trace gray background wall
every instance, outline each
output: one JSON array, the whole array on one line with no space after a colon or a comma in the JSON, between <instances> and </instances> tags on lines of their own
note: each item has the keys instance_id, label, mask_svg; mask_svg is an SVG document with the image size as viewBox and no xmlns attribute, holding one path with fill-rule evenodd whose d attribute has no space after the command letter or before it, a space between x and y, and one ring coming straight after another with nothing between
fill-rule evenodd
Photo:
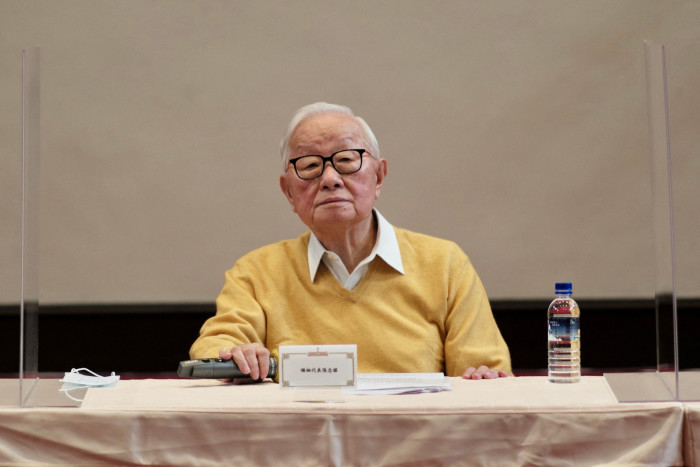
<instances>
[{"instance_id":1,"label":"gray background wall","mask_svg":"<svg viewBox=\"0 0 700 467\"><path fill-rule=\"evenodd\" d=\"M306 227L293 215L277 185L281 167L277 146L290 115L300 106L320 99L350 106L374 128L390 172L378 207L393 224L457 241L472 258L492 299L550 297L555 280L573 280L577 296L598 298L651 297L654 284L643 40L666 44L675 178L679 292L683 295L700 296L698 238L700 83L700 3L693 1L620 0L462 1L289 1L267 2L163 0L141 1L0 1L0 302L15 303L19 300L21 98L21 48L42 46L41 299L46 303L211 302L222 285L223 273L239 256L260 245L299 235Z\"/></svg>"}]
</instances>

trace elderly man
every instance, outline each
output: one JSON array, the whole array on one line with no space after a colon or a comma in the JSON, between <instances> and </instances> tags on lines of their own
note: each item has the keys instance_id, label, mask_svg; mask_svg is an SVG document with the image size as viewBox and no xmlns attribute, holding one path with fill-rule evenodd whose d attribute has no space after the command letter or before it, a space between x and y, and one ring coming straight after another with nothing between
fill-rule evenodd
<instances>
[{"instance_id":1,"label":"elderly man","mask_svg":"<svg viewBox=\"0 0 700 467\"><path fill-rule=\"evenodd\" d=\"M393 227L374 207L387 174L387 160L380 158L376 137L363 119L355 116L349 108L321 102L301 108L293 117L281 146L283 165L280 186L294 211L310 230L299 237L263 247L245 255L225 274L225 283L217 301L217 314L206 321L190 351L191 358L232 358L241 370L253 379L266 378L269 367L269 350L284 345L357 344L359 372L441 372L470 379L507 377L511 370L509 351L495 323L484 288L466 254L452 242Z\"/></svg>"}]
</instances>

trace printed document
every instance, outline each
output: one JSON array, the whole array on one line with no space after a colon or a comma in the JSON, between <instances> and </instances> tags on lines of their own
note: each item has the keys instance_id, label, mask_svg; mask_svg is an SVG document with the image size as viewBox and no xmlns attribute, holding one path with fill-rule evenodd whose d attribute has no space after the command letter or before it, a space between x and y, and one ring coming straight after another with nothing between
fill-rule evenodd
<instances>
[{"instance_id":1,"label":"printed document","mask_svg":"<svg viewBox=\"0 0 700 467\"><path fill-rule=\"evenodd\" d=\"M447 391L452 389L449 377L445 377L443 373L359 373L357 379L357 384L356 388L342 388L343 394L350 395L406 394L414 394Z\"/></svg>"}]
</instances>

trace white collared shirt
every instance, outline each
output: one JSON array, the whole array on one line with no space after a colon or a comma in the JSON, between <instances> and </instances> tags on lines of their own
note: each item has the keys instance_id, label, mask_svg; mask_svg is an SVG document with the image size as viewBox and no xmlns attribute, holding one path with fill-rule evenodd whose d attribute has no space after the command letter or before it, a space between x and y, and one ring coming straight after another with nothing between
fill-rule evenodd
<instances>
[{"instance_id":1,"label":"white collared shirt","mask_svg":"<svg viewBox=\"0 0 700 467\"><path fill-rule=\"evenodd\" d=\"M374 213L377 219L377 236L375 244L369 255L361 261L352 273L348 272L342 261L337 254L325 249L313 232L311 232L307 255L311 280L313 283L321 260L325 264L340 283L348 290L354 289L367 272L369 265L378 255L390 266L400 273L404 275L400 251L393 226L375 209Z\"/></svg>"}]
</instances>

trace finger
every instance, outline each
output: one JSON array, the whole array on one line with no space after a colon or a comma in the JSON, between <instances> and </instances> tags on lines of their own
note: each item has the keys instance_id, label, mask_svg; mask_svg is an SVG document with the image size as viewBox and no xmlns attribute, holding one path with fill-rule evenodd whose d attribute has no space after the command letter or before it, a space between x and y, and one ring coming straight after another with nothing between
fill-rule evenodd
<instances>
[{"instance_id":1,"label":"finger","mask_svg":"<svg viewBox=\"0 0 700 467\"><path fill-rule=\"evenodd\" d=\"M269 359L270 353L268 349L258 343L254 343L252 344L245 344L240 346L248 366L251 379L260 380L268 376L270 360Z\"/></svg>"},{"instance_id":2,"label":"finger","mask_svg":"<svg viewBox=\"0 0 700 467\"><path fill-rule=\"evenodd\" d=\"M466 369L461 378L468 379L478 380L483 379L494 379L506 377L511 376L506 372L499 369L491 369L484 365L483 365L478 368L470 367Z\"/></svg>"},{"instance_id":3,"label":"finger","mask_svg":"<svg viewBox=\"0 0 700 467\"><path fill-rule=\"evenodd\" d=\"M270 363L270 353L268 349L262 346L256 348L256 356L258 364L259 370L259 378L262 379L266 378L268 376Z\"/></svg>"},{"instance_id":4,"label":"finger","mask_svg":"<svg viewBox=\"0 0 700 467\"><path fill-rule=\"evenodd\" d=\"M485 376L489 370L488 366L483 365L479 367L478 367L472 376L471 379L477 380L484 379L487 377Z\"/></svg>"},{"instance_id":5,"label":"finger","mask_svg":"<svg viewBox=\"0 0 700 467\"><path fill-rule=\"evenodd\" d=\"M495 379L507 377L510 375L508 373L502 370L498 369L487 369L487 370L483 372L482 377L484 379Z\"/></svg>"},{"instance_id":6,"label":"finger","mask_svg":"<svg viewBox=\"0 0 700 467\"><path fill-rule=\"evenodd\" d=\"M488 377L489 371L490 371L488 367L484 365L483 365L479 367L475 373L475 375L479 375L479 379L484 379Z\"/></svg>"},{"instance_id":7,"label":"finger","mask_svg":"<svg viewBox=\"0 0 700 467\"><path fill-rule=\"evenodd\" d=\"M244 354L249 371L247 372L250 376L250 378L256 380L260 378L260 365L255 347L251 345L252 346L244 346L243 353Z\"/></svg>"},{"instance_id":8,"label":"finger","mask_svg":"<svg viewBox=\"0 0 700 467\"><path fill-rule=\"evenodd\" d=\"M243 374L251 374L251 368L248 362L248 360L244 352L244 346L237 346L230 349L231 357L239 369Z\"/></svg>"}]
</instances>

